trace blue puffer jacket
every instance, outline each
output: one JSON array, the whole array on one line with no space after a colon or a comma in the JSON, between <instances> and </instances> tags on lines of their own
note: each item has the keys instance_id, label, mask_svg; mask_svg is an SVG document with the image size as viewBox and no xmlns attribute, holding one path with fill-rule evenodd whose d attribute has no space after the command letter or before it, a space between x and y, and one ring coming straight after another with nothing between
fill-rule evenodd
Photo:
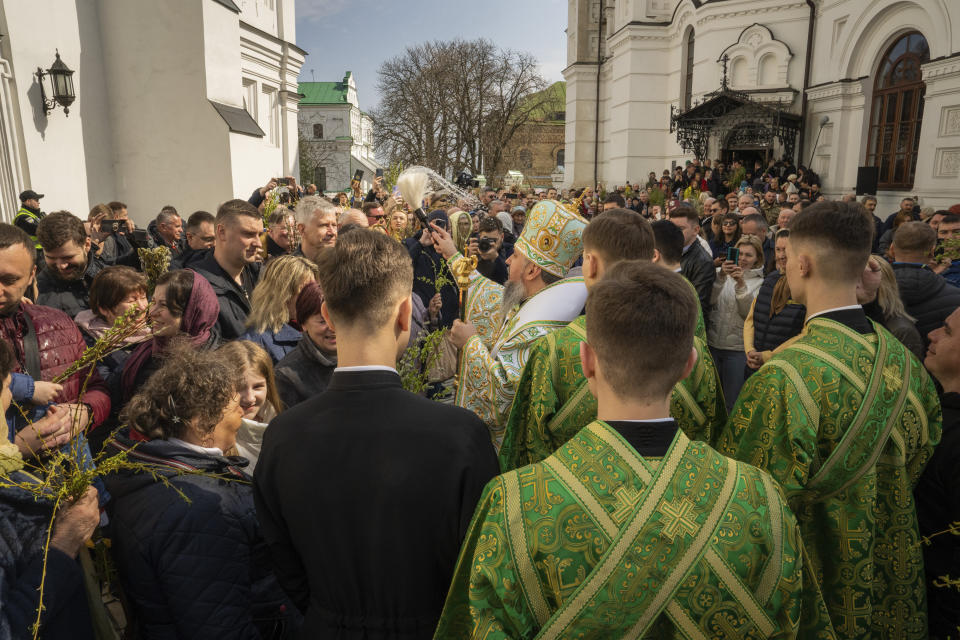
<instances>
[{"instance_id":1,"label":"blue puffer jacket","mask_svg":"<svg viewBox=\"0 0 960 640\"><path fill-rule=\"evenodd\" d=\"M253 342L264 348L271 357L274 365L289 353L294 350L301 338L301 332L288 323L283 325L278 332L266 331L258 333L249 330L237 339Z\"/></svg>"},{"instance_id":2,"label":"blue puffer jacket","mask_svg":"<svg viewBox=\"0 0 960 640\"><path fill-rule=\"evenodd\" d=\"M273 575L255 512L250 478L237 467L246 466L246 459L208 456L164 440L143 442L131 450L132 442L122 438L110 446L111 452L128 451L129 460L153 465L183 496L146 473L126 471L107 477L107 485L113 496L109 509L113 556L142 637L153 639L248 639L293 637L299 623L299 613L286 598Z\"/></svg>"}]
</instances>

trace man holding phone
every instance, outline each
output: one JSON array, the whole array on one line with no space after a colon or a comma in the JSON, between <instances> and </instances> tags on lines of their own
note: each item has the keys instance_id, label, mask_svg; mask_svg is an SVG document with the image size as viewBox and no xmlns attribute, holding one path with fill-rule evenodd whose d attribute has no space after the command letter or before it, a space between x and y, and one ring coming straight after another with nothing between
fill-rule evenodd
<instances>
[{"instance_id":1,"label":"man holding phone","mask_svg":"<svg viewBox=\"0 0 960 640\"><path fill-rule=\"evenodd\" d=\"M419 296L425 307L429 307L435 295L439 293L441 297L440 324L448 329L459 315L459 292L456 286L452 285L437 286L438 274L445 274L450 278L443 258L437 250L429 229L423 229L419 235L406 239L404 243L413 261L414 271L413 293ZM428 221L446 231L448 227L448 220L446 212L440 208L429 213Z\"/></svg>"}]
</instances>

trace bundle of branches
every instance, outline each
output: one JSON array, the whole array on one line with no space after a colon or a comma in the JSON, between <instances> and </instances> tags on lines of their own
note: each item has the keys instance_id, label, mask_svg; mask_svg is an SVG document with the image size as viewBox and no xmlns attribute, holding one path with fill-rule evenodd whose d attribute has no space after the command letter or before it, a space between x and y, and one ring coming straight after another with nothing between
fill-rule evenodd
<instances>
[{"instance_id":1,"label":"bundle of branches","mask_svg":"<svg viewBox=\"0 0 960 640\"><path fill-rule=\"evenodd\" d=\"M148 283L148 295L152 295L158 279L169 270L171 258L171 254L168 248L164 246L159 246L155 248L138 248L138 255L145 275Z\"/></svg>"}]
</instances>

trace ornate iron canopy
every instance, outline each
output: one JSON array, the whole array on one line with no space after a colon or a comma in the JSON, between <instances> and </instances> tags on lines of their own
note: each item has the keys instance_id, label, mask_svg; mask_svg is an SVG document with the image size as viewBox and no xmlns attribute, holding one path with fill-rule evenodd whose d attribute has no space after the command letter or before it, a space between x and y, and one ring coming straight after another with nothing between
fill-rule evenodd
<instances>
[{"instance_id":1,"label":"ornate iron canopy","mask_svg":"<svg viewBox=\"0 0 960 640\"><path fill-rule=\"evenodd\" d=\"M706 160L709 140L712 135L716 135L725 149L759 149L772 151L775 140L779 140L787 156L793 158L797 135L801 129L801 118L785 109L782 102L767 104L753 100L747 93L731 89L728 85L727 76L728 58L725 54L720 61L724 64L720 89L706 95L689 109L683 112L671 104L670 133L676 132L679 145L686 151L693 152L698 160Z\"/></svg>"}]
</instances>

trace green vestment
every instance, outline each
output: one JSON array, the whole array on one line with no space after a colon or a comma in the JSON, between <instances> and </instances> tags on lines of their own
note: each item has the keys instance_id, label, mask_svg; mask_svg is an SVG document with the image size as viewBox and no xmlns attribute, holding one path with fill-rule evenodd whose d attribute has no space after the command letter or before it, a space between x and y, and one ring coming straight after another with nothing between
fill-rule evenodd
<instances>
[{"instance_id":1,"label":"green vestment","mask_svg":"<svg viewBox=\"0 0 960 640\"><path fill-rule=\"evenodd\" d=\"M486 486L466 537L435 638L503 639L594 638L708 639L835 638L818 587L806 571L798 527L772 477L754 468L724 457L702 442L692 442L679 430L663 460L641 457L610 425L595 420L546 459L496 477Z\"/></svg>"},{"instance_id":2,"label":"green vestment","mask_svg":"<svg viewBox=\"0 0 960 640\"><path fill-rule=\"evenodd\" d=\"M580 361L580 343L585 340L586 316L580 316L566 327L546 335L535 343L529 353L506 426L499 456L502 472L544 459L597 416L597 402L588 389ZM694 344L699 357L691 374L675 386L671 403L671 414L689 438L709 443L728 418L718 375L706 342L702 321L698 321Z\"/></svg>"},{"instance_id":3,"label":"green vestment","mask_svg":"<svg viewBox=\"0 0 960 640\"><path fill-rule=\"evenodd\" d=\"M717 445L719 451L768 471L779 481L800 524L805 545L819 580L835 628L840 638L925 638L927 634L924 576L913 489L941 434L941 413L936 390L928 374L912 354L883 328L874 324L876 335L863 335L828 318L812 318L797 341L771 359L746 382Z\"/></svg>"}]
</instances>

